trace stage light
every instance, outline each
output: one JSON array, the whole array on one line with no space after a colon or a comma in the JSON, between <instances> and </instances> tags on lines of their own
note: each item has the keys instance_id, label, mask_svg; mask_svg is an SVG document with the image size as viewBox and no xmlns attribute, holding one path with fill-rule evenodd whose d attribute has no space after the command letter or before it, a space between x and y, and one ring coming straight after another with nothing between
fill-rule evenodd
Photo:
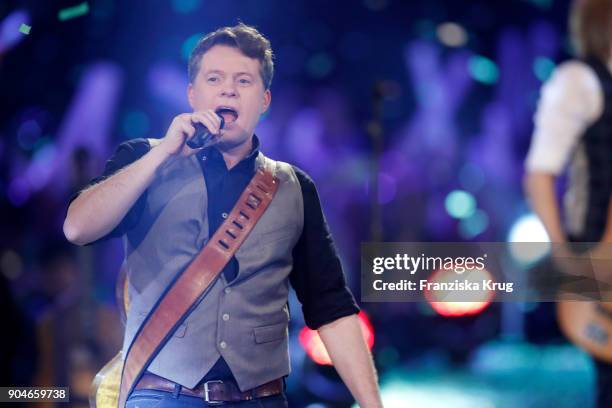
<instances>
[{"instance_id":1,"label":"stage light","mask_svg":"<svg viewBox=\"0 0 612 408\"><path fill-rule=\"evenodd\" d=\"M0 55L7 51L14 46L28 37L18 30L22 24L30 25L30 15L24 10L16 10L8 14L4 19L0 21Z\"/></svg>"},{"instance_id":2,"label":"stage light","mask_svg":"<svg viewBox=\"0 0 612 408\"><path fill-rule=\"evenodd\" d=\"M499 70L496 64L491 60L485 57L481 56L474 56L469 59L468 64L468 68L471 75L476 81L486 84L493 84L497 82L499 78Z\"/></svg>"},{"instance_id":3,"label":"stage light","mask_svg":"<svg viewBox=\"0 0 612 408\"><path fill-rule=\"evenodd\" d=\"M201 0L172 0L172 6L175 12L185 14L190 13L195 11L199 8L201 4Z\"/></svg>"},{"instance_id":4,"label":"stage light","mask_svg":"<svg viewBox=\"0 0 612 408\"><path fill-rule=\"evenodd\" d=\"M446 22L438 26L436 31L438 38L440 42L447 46L452 47L459 47L465 45L467 41L467 34L463 27L458 24L450 22Z\"/></svg>"},{"instance_id":5,"label":"stage light","mask_svg":"<svg viewBox=\"0 0 612 408\"><path fill-rule=\"evenodd\" d=\"M427 379L417 379L409 381L397 379L387 382L381 383L381 396L384 408L426 407L431 408L492 408L497 405L494 404L494 396L484 394L477 389L467 389L463 388L459 385L451 383L446 378L443 380L432 381ZM354 404L351 408L358 408L358 404Z\"/></svg>"},{"instance_id":6,"label":"stage light","mask_svg":"<svg viewBox=\"0 0 612 408\"><path fill-rule=\"evenodd\" d=\"M462 219L459 224L459 234L465 239L472 239L480 234L486 230L489 224L489 218L487 214L482 209L478 209L469 217Z\"/></svg>"},{"instance_id":7,"label":"stage light","mask_svg":"<svg viewBox=\"0 0 612 408\"><path fill-rule=\"evenodd\" d=\"M461 297L466 301L445 301L444 298L448 296L448 292L424 290L425 297L434 310L440 315L448 317L453 317L475 315L483 311L491 302L494 295L492 291L484 288L479 290L467 291L461 291ZM484 280L492 279L491 274L485 269L476 269L459 274L452 270L439 270L433 273L428 282L441 283L453 282L458 279L476 283L481 285ZM457 293L451 293L456 299Z\"/></svg>"},{"instance_id":8,"label":"stage light","mask_svg":"<svg viewBox=\"0 0 612 408\"><path fill-rule=\"evenodd\" d=\"M187 38L183 43L181 47L181 56L184 61L188 61L191 53L197 44L199 40L203 37L203 33L195 33Z\"/></svg>"},{"instance_id":9,"label":"stage light","mask_svg":"<svg viewBox=\"0 0 612 408\"><path fill-rule=\"evenodd\" d=\"M545 57L539 57L535 59L533 66L533 70L535 75L539 80L543 82L547 80L550 76L554 70L556 66L554 62L550 59Z\"/></svg>"},{"instance_id":10,"label":"stage light","mask_svg":"<svg viewBox=\"0 0 612 408\"><path fill-rule=\"evenodd\" d=\"M544 226L535 214L528 214L522 216L515 222L510 231L508 236L509 250L512 257L517 263L524 266L528 266L540 260L550 252L550 240Z\"/></svg>"},{"instance_id":11,"label":"stage light","mask_svg":"<svg viewBox=\"0 0 612 408\"><path fill-rule=\"evenodd\" d=\"M322 365L333 365L323 342L320 337L318 331L303 327L298 336L300 344L305 350L309 357L316 363ZM362 333L365 341L369 349L372 349L374 342L374 333L373 328L369 319L365 312L361 311L358 316L361 326Z\"/></svg>"},{"instance_id":12,"label":"stage light","mask_svg":"<svg viewBox=\"0 0 612 408\"><path fill-rule=\"evenodd\" d=\"M476 209L476 199L469 193L462 190L455 190L448 194L445 200L445 207L448 213L454 218L461 219L469 217L473 215Z\"/></svg>"}]
</instances>

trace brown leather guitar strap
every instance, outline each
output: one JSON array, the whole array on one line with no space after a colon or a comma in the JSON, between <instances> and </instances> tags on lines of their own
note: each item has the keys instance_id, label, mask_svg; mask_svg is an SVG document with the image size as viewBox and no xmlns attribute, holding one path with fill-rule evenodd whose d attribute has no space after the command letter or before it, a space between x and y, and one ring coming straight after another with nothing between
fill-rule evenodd
<instances>
[{"instance_id":1,"label":"brown leather guitar strap","mask_svg":"<svg viewBox=\"0 0 612 408\"><path fill-rule=\"evenodd\" d=\"M262 155L264 164L258 168L255 175L241 195L232 211L205 246L186 269L174 282L161 298L140 329L128 350L124 363L119 394L119 408L124 408L127 399L142 374L183 319L204 296L209 286L219 274L245 240L272 200L278 188L279 182L275 175L276 163Z\"/></svg>"}]
</instances>

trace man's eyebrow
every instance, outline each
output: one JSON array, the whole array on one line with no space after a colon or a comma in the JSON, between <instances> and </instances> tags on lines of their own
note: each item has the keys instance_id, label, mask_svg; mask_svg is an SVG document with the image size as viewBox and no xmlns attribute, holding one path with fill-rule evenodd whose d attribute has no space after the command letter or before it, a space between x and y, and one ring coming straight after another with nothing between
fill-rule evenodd
<instances>
[{"instance_id":1,"label":"man's eyebrow","mask_svg":"<svg viewBox=\"0 0 612 408\"><path fill-rule=\"evenodd\" d=\"M227 73L223 71L218 69L214 69L210 70L205 70L205 74L209 74L213 73L220 74L225 74ZM232 74L235 76L239 76L243 75L254 76L253 74L249 72L242 71Z\"/></svg>"}]
</instances>

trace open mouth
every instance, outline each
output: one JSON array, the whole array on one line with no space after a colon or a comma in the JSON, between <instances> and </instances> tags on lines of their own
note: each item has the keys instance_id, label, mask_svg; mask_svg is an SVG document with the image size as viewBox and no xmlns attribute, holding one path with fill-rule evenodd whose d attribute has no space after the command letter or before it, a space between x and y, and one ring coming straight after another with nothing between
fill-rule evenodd
<instances>
[{"instance_id":1,"label":"open mouth","mask_svg":"<svg viewBox=\"0 0 612 408\"><path fill-rule=\"evenodd\" d=\"M236 121L238 117L238 112L234 109L230 107L225 107L221 106L223 107L219 107L214 111L223 118L226 125L230 124Z\"/></svg>"}]
</instances>

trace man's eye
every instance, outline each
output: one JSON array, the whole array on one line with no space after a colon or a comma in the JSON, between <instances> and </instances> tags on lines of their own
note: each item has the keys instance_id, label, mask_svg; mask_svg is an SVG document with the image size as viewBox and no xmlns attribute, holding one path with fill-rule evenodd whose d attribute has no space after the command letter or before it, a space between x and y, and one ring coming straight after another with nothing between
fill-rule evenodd
<instances>
[{"instance_id":1,"label":"man's eye","mask_svg":"<svg viewBox=\"0 0 612 408\"><path fill-rule=\"evenodd\" d=\"M207 82L212 83L218 82L218 78L214 77L211 77L207 79Z\"/></svg>"},{"instance_id":2,"label":"man's eye","mask_svg":"<svg viewBox=\"0 0 612 408\"><path fill-rule=\"evenodd\" d=\"M243 85L247 85L251 83L251 81L247 79L243 79L245 78L239 80L239 83Z\"/></svg>"}]
</instances>

